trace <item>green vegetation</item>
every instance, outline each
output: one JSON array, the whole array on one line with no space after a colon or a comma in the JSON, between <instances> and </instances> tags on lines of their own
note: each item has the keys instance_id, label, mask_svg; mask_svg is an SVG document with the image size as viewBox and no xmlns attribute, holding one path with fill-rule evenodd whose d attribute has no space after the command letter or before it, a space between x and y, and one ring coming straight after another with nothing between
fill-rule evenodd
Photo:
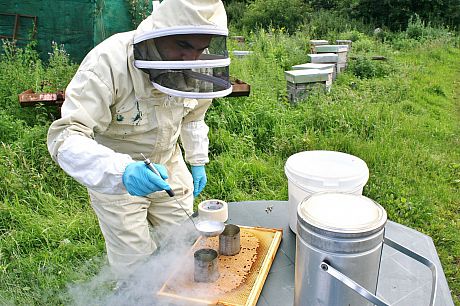
<instances>
[{"instance_id":1,"label":"green vegetation","mask_svg":"<svg viewBox=\"0 0 460 306\"><path fill-rule=\"evenodd\" d=\"M128 0L126 1L129 6L129 12L131 16L132 25L134 30L152 11L152 2L147 0Z\"/></svg>"},{"instance_id":2,"label":"green vegetation","mask_svg":"<svg viewBox=\"0 0 460 306\"><path fill-rule=\"evenodd\" d=\"M310 24L310 19L314 19L317 14L331 16L331 12L337 17L360 21L366 24L394 31L400 31L408 26L416 15L431 24L446 26L458 30L460 23L460 5L459 1L445 0L433 1L429 0L411 1L406 0L394 2L374 0L310 0L306 1L292 0L275 1L271 0L225 0L225 4L229 15L230 23L240 28L258 24L266 29L270 26L292 29L302 24L306 25ZM322 25L329 27L330 23L324 20Z\"/></svg>"},{"instance_id":3,"label":"green vegetation","mask_svg":"<svg viewBox=\"0 0 460 306\"><path fill-rule=\"evenodd\" d=\"M370 169L370 179L363 192L386 208L390 219L425 233L433 238L456 305L460 305L460 139L460 38L441 28L428 29L428 25L414 21L410 26L422 28L420 36L411 28L399 33L387 33L383 36L370 36L349 26L342 32L330 32L321 37L312 36L308 29L289 36L282 30L257 30L245 34L247 44L238 47L233 41L229 48L253 50L253 54L245 58L232 58L231 74L252 85L250 97L217 99L209 110L206 121L210 127L210 163L207 168L209 179L205 191L195 202L211 198L219 198L227 201L258 200L288 200L287 183L283 168L287 157L299 151L319 149L347 152L363 159ZM57 113L51 108L20 109L17 94L29 88L39 91L62 90L76 69L62 49L55 45L49 63L41 63L32 48L18 49L6 44L0 63L0 176L0 304L37 305L70 304L67 284L89 281L104 264L104 242L84 188L64 173L50 158L45 143L47 128ZM335 80L330 94L316 93L294 107L288 103L283 72L293 65L306 62L309 39L354 39L349 68ZM388 60L383 62L369 60L372 55L384 55Z\"/></svg>"}]
</instances>

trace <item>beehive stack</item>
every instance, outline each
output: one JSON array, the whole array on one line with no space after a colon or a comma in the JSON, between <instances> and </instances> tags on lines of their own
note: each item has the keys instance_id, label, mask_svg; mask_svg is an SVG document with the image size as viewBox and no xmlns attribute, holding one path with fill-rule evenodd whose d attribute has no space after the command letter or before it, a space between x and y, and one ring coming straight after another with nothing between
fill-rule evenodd
<instances>
[{"instance_id":1,"label":"beehive stack","mask_svg":"<svg viewBox=\"0 0 460 306\"><path fill-rule=\"evenodd\" d=\"M285 76L287 83L287 88L288 100L294 104L307 98L313 90L324 85L325 91L329 92L334 81L339 73L343 72L347 66L348 54L351 47L351 40L337 40L337 45L332 45L326 40L310 40L310 54L308 54L308 59L309 63L297 65L293 66L291 71L285 71ZM332 70L329 74L327 80L322 80L324 72ZM297 70L303 70L303 72L295 71ZM317 73L312 71L318 71Z\"/></svg>"},{"instance_id":2,"label":"beehive stack","mask_svg":"<svg viewBox=\"0 0 460 306\"><path fill-rule=\"evenodd\" d=\"M337 74L341 73L346 67L347 63L348 45L322 45L316 47L316 54L332 53L336 54L338 58L337 57L336 70Z\"/></svg>"}]
</instances>

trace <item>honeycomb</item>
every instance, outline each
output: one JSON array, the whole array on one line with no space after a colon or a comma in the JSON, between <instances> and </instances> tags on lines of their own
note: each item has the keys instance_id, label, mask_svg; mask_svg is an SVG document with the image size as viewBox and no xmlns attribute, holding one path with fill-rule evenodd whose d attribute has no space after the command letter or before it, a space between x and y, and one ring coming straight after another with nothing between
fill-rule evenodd
<instances>
[{"instance_id":1,"label":"honeycomb","mask_svg":"<svg viewBox=\"0 0 460 306\"><path fill-rule=\"evenodd\" d=\"M193 278L194 268L193 253L197 250L203 248L212 248L218 251L218 237L214 237L205 239L199 238L186 255L179 269L174 272L159 291L157 295L172 298L179 305L188 305L191 301L204 305L255 305L281 239L282 230L247 227L240 227L240 242L241 248L239 254L232 256L219 255L218 260L220 278L214 283L196 283Z\"/></svg>"}]
</instances>

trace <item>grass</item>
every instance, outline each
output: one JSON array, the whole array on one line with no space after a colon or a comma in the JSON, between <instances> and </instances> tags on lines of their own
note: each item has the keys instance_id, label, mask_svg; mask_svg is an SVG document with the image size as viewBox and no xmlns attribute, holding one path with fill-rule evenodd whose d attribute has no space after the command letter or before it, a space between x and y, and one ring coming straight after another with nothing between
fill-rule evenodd
<instances>
[{"instance_id":1,"label":"grass","mask_svg":"<svg viewBox=\"0 0 460 306\"><path fill-rule=\"evenodd\" d=\"M345 73L338 77L329 94L317 93L294 107L286 99L286 86L283 73L293 65L306 62L308 37L298 34L290 37L281 31L257 32L246 35L246 46L230 45L232 49L249 49L255 52L247 58L232 59L231 74L251 84L251 97L216 99L205 118L210 128L210 162L207 168L208 184L196 202L211 198L219 198L228 201L257 200L287 200L288 194L284 165L289 156L299 151L319 149L347 152L363 159L370 169L370 177L363 193L384 206L391 220L413 228L432 237L436 247L456 305L460 305L460 142L460 57L459 40L455 37L417 41L396 35L384 42L362 35L351 53L354 57ZM44 81L54 78L64 84L76 67L68 63L61 49L55 48L55 65L46 65L37 61L32 52L2 58L0 81L0 176L0 305L55 305L71 303L68 284L85 282L92 278L104 264L104 242L84 188L60 170L50 159L45 143L47 129L55 112L45 108L21 109L17 102L17 94L28 88L40 89ZM370 55L384 55L389 59L385 62L367 61Z\"/></svg>"}]
</instances>

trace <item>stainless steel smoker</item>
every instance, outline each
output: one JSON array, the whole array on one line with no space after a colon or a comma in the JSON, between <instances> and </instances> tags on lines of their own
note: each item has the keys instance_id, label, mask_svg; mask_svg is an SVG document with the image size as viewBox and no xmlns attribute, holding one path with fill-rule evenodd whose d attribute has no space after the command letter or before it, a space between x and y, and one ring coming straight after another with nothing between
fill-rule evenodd
<instances>
[{"instance_id":1,"label":"stainless steel smoker","mask_svg":"<svg viewBox=\"0 0 460 306\"><path fill-rule=\"evenodd\" d=\"M429 260L386 238L384 234L384 228L387 221L387 214L383 207L365 196L334 192L316 193L305 199L299 204L297 213L298 217L297 227L295 273L294 306L309 305L339 306L348 305L358 306L371 305L390 305L382 299L376 296L377 284L381 260L382 248L384 243L422 263L432 270L432 291L429 305L433 305L436 294L437 273L435 265Z\"/></svg>"}]
</instances>

